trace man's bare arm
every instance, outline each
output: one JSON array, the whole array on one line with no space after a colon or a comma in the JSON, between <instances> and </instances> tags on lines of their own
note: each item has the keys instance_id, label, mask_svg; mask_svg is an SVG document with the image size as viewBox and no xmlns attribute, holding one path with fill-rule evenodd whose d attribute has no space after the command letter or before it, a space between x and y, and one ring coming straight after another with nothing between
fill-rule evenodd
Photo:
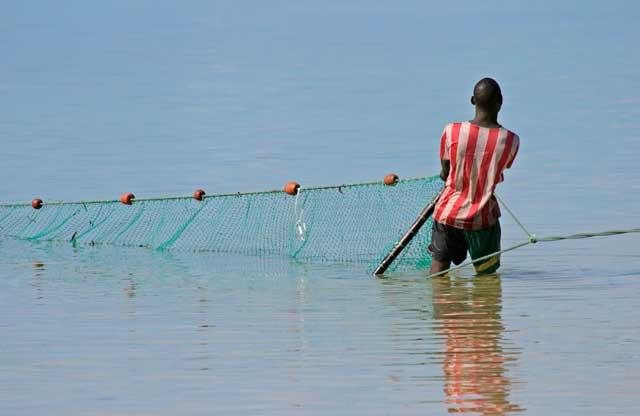
<instances>
[{"instance_id":1,"label":"man's bare arm","mask_svg":"<svg viewBox=\"0 0 640 416\"><path fill-rule=\"evenodd\" d=\"M442 180L446 182L450 172L450 161L448 160L441 160L441 168L440 177Z\"/></svg>"}]
</instances>

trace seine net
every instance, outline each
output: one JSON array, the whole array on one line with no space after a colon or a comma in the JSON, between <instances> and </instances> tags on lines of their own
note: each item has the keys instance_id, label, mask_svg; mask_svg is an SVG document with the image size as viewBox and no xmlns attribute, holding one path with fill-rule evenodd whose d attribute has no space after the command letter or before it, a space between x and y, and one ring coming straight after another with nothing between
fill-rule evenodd
<instances>
[{"instance_id":1,"label":"seine net","mask_svg":"<svg viewBox=\"0 0 640 416\"><path fill-rule=\"evenodd\" d=\"M131 206L115 201L57 202L46 203L37 211L28 204L0 204L0 235L32 241L65 241L73 244L134 246L163 250L180 250L259 255L289 256L299 260L362 263L372 270L388 252L413 222L422 209L437 193L442 184L436 176L401 180L394 186L385 186L382 181L337 186L302 188L296 197L277 191L206 196L202 201L187 197L136 199ZM426 249L430 239L431 220L424 226L395 262L392 269L410 267L423 268L431 263Z\"/></svg>"}]
</instances>

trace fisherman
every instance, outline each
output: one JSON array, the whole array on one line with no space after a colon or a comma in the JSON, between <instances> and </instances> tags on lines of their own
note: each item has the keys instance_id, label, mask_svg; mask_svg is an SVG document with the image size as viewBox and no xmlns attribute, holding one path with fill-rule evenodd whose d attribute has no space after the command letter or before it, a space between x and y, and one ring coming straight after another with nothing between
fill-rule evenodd
<instances>
[{"instance_id":1,"label":"fisherman","mask_svg":"<svg viewBox=\"0 0 640 416\"><path fill-rule=\"evenodd\" d=\"M441 178L445 183L444 190L435 207L433 217L432 239L429 247L432 257L431 274L448 270L452 262L457 265L464 261L468 250L472 260L500 251L501 230L499 220L501 214L497 200L493 194L497 184L504 180L503 171L511 167L519 149L519 136L499 124L498 117L503 101L500 85L493 79L484 77L475 85L471 102L475 107L475 116L471 121L450 123L445 128L440 141ZM473 264L478 274L494 273L500 267L500 255Z\"/></svg>"}]
</instances>

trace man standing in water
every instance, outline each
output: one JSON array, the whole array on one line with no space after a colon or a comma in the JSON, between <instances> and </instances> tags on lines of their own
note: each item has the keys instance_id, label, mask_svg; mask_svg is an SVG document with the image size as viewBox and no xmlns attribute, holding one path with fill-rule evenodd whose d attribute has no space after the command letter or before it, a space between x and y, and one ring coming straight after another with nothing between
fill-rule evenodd
<instances>
[{"instance_id":1,"label":"man standing in water","mask_svg":"<svg viewBox=\"0 0 640 416\"><path fill-rule=\"evenodd\" d=\"M457 122L449 124L445 127L440 143L440 157L442 168L440 176L446 183L443 193L435 206L432 239L429 249L432 255L431 273L437 273L448 269L452 262L457 265L464 261L468 250L473 260L500 250L501 231L499 222L500 212L499 205L493 194L497 184L504 180L503 171L511 166L517 154L519 146L519 136L498 124L498 116L503 100L500 87L496 81L490 78L484 78L475 85L471 102L475 107L475 117L468 122ZM477 274L494 273L500 266L500 256L495 256L474 264Z\"/></svg>"}]
</instances>

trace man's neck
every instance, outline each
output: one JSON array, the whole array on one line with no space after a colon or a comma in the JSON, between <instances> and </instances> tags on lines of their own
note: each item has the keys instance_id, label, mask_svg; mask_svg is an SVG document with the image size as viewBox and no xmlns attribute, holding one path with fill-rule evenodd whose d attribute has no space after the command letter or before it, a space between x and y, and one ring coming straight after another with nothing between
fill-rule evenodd
<instances>
[{"instance_id":1,"label":"man's neck","mask_svg":"<svg viewBox=\"0 0 640 416\"><path fill-rule=\"evenodd\" d=\"M476 113L474 119L470 120L470 122L481 127L492 128L502 127L498 122L497 115L499 114L495 113L491 113L481 109L476 109Z\"/></svg>"}]
</instances>

